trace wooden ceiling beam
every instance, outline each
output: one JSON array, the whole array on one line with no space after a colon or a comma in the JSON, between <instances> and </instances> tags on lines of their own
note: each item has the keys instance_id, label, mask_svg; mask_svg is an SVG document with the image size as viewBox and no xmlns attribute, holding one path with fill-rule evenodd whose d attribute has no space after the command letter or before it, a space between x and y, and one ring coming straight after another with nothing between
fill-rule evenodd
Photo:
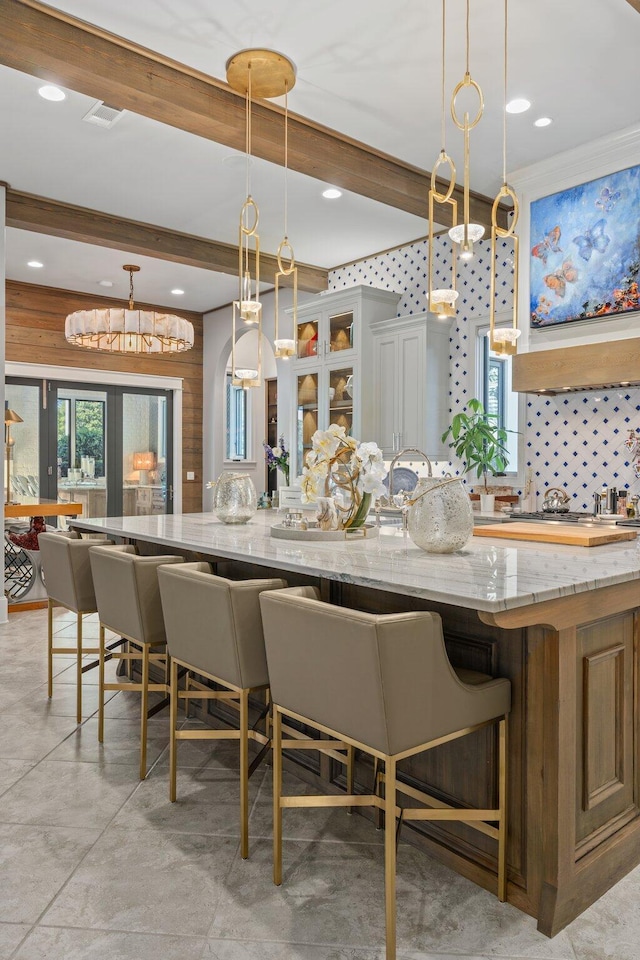
<instances>
[{"instance_id":1,"label":"wooden ceiling beam","mask_svg":"<svg viewBox=\"0 0 640 960\"><path fill-rule=\"evenodd\" d=\"M627 0L627 1L633 8L636 12L640 13L640 0Z\"/></svg>"},{"instance_id":2,"label":"wooden ceiling beam","mask_svg":"<svg viewBox=\"0 0 640 960\"><path fill-rule=\"evenodd\" d=\"M238 274L238 251L237 246L207 239L136 221L116 217L97 211L9 189L6 198L6 220L7 226L125 251L132 253L185 264L203 269L234 275ZM326 290L328 285L328 270L305 264L298 264L298 284L300 289L315 293ZM260 259L261 281L274 283L277 262L275 257L262 253Z\"/></svg>"},{"instance_id":3,"label":"wooden ceiling beam","mask_svg":"<svg viewBox=\"0 0 640 960\"><path fill-rule=\"evenodd\" d=\"M35 0L0 0L0 63L15 69L175 127L243 152L245 147L244 99L225 83L49 7ZM299 172L426 219L430 173L291 112L289 116L289 167ZM260 100L253 107L253 154L276 164L283 164L283 111L279 106ZM490 225L492 199L474 193L471 197L470 219L486 226ZM500 209L500 226L507 226L507 211ZM455 192L460 202L462 192L459 186Z\"/></svg>"}]
</instances>

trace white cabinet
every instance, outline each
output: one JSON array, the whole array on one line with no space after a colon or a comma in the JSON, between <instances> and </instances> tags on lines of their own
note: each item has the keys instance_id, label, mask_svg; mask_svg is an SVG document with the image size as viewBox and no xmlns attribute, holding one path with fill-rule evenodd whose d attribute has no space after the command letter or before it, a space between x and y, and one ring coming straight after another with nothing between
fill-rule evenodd
<instances>
[{"instance_id":1,"label":"white cabinet","mask_svg":"<svg viewBox=\"0 0 640 960\"><path fill-rule=\"evenodd\" d=\"M298 357L292 361L293 418L292 429L292 478L301 474L306 452L310 449L313 433L334 423L344 426L347 433L361 439L373 439L369 433L366 438L362 432L362 404L370 403L371 385L371 370L362 366L361 355L370 341L370 325L394 315L397 309L398 294L365 286L356 287L321 295L298 307Z\"/></svg>"},{"instance_id":2,"label":"white cabinet","mask_svg":"<svg viewBox=\"0 0 640 960\"><path fill-rule=\"evenodd\" d=\"M371 369L370 388L363 400L362 436L375 439L388 458L403 448L414 447L436 460L449 459L449 451L440 439L448 424L449 354L450 324L435 320L425 314L383 320L371 325L368 332L370 338L363 349L363 363Z\"/></svg>"}]
</instances>

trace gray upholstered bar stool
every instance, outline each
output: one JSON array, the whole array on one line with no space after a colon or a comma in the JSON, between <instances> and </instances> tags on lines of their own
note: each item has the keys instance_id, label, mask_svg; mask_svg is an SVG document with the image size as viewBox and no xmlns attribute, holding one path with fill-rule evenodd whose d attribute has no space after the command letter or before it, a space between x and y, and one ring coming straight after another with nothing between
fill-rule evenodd
<instances>
[{"instance_id":1,"label":"gray upholstered bar stool","mask_svg":"<svg viewBox=\"0 0 640 960\"><path fill-rule=\"evenodd\" d=\"M67 655L72 654L76 656L77 698L77 723L82 721L82 671L96 666L98 661L83 666L83 654L99 654L99 647L83 647L83 616L97 612L96 601L89 556L89 549L96 546L96 540L84 540L74 533L39 533L38 540L48 599L48 698L53 696L53 659L55 655ZM57 605L76 613L76 647L53 647L53 610ZM113 541L101 540L100 544L116 550L123 549L113 545ZM119 640L109 645L109 650L123 642Z\"/></svg>"},{"instance_id":2,"label":"gray upholstered bar stool","mask_svg":"<svg viewBox=\"0 0 640 960\"><path fill-rule=\"evenodd\" d=\"M268 680L259 599L263 592L279 590L287 586L286 580L264 579L233 581L214 575L209 563L197 562L175 567L161 567L158 572L171 665L170 801L176 800L177 758L177 740L202 739L238 739L240 758L240 798L241 856L248 858L248 785L250 776L270 746L269 737L249 726L249 694L264 690L268 707ZM176 730L178 701L185 699L221 699L239 709L239 730ZM223 687L224 691L214 690L189 677L190 670ZM263 748L249 767L248 746L250 738L262 744ZM186 669L186 691L178 691L178 667Z\"/></svg>"},{"instance_id":3,"label":"gray upholstered bar stool","mask_svg":"<svg viewBox=\"0 0 640 960\"><path fill-rule=\"evenodd\" d=\"M397 794L404 794L424 805L402 809L402 820L460 820L497 839L497 893L500 900L506 900L506 742L511 693L510 681L475 674L472 683L462 682L447 657L439 615L426 612L373 615L320 602L315 588L302 587L264 594L260 597L273 707L274 834L274 882L279 885L282 878L282 809L286 807L371 805L385 812L386 960L396 960L396 838ZM499 724L498 804L496 809L456 809L397 780L397 762L480 729L490 724ZM369 753L377 763L384 762L384 797L375 794L308 797L282 796L282 750L311 749L315 741L304 742L282 738L282 717L300 721L335 739L321 743L338 751L353 747Z\"/></svg>"},{"instance_id":4,"label":"gray upholstered bar stool","mask_svg":"<svg viewBox=\"0 0 640 960\"><path fill-rule=\"evenodd\" d=\"M140 779L146 778L147 764L148 697L150 691L168 692L168 658L166 648L166 636L158 583L158 569L164 565L181 564L182 558L174 555L158 556L138 556L133 553L117 553L99 546L94 546L90 554L100 626L99 656L100 662L98 730L99 743L104 740L104 691L109 690L139 691L141 695L140 732ZM129 651L111 654L116 659L141 661L141 683L123 682L105 683L104 674L105 652L105 629L109 629L129 641ZM164 666L165 682L149 683L150 662Z\"/></svg>"}]
</instances>

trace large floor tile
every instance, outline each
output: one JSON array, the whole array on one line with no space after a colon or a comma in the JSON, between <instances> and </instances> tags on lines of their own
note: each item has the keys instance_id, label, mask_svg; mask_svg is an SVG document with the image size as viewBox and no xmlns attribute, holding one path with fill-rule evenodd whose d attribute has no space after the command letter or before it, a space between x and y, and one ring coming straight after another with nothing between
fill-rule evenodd
<instances>
[{"instance_id":1,"label":"large floor tile","mask_svg":"<svg viewBox=\"0 0 640 960\"><path fill-rule=\"evenodd\" d=\"M38 719L20 716L3 715L0 724L0 758L39 761L61 744L77 729L75 718L52 716Z\"/></svg>"},{"instance_id":2,"label":"large floor tile","mask_svg":"<svg viewBox=\"0 0 640 960\"><path fill-rule=\"evenodd\" d=\"M235 839L121 829L112 827L105 832L42 920L47 925L193 936L205 936L208 931L238 845Z\"/></svg>"},{"instance_id":3,"label":"large floor tile","mask_svg":"<svg viewBox=\"0 0 640 960\"><path fill-rule=\"evenodd\" d=\"M46 927L35 927L15 956L15 960L201 960L204 941L200 938L178 937L105 931L92 931Z\"/></svg>"},{"instance_id":4,"label":"large floor tile","mask_svg":"<svg viewBox=\"0 0 640 960\"><path fill-rule=\"evenodd\" d=\"M105 703L105 717L111 719L126 719L139 720L141 708L140 692L124 690L115 692L109 701ZM165 693L151 691L149 695L149 705L150 709L167 697ZM168 724L169 710L168 705L164 710L155 715L159 719L166 719ZM106 690L105 697L110 693Z\"/></svg>"},{"instance_id":5,"label":"large floor tile","mask_svg":"<svg viewBox=\"0 0 640 960\"><path fill-rule=\"evenodd\" d=\"M0 759L0 796L21 779L27 772L33 768L35 761L31 761L7 759Z\"/></svg>"},{"instance_id":6,"label":"large floor tile","mask_svg":"<svg viewBox=\"0 0 640 960\"><path fill-rule=\"evenodd\" d=\"M114 825L134 827L141 830L153 830L239 837L240 832L239 823L239 776L233 773L208 773L202 775L190 768L178 773L177 801L169 802L169 788L168 769L158 767L138 788L119 812ZM256 798L263 772L258 769L250 781L250 810Z\"/></svg>"},{"instance_id":7,"label":"large floor tile","mask_svg":"<svg viewBox=\"0 0 640 960\"><path fill-rule=\"evenodd\" d=\"M0 711L4 715L44 718L51 716L64 716L76 718L76 683L62 683L58 684L54 682L53 696L50 700L47 696L47 688L45 682L20 699L15 701ZM98 710L98 687L83 683L82 714L85 719L93 715ZM107 692L106 696L109 700L116 695L112 692Z\"/></svg>"},{"instance_id":8,"label":"large floor tile","mask_svg":"<svg viewBox=\"0 0 640 960\"><path fill-rule=\"evenodd\" d=\"M0 960L9 960L14 951L31 928L29 924L11 923L0 923Z\"/></svg>"},{"instance_id":9,"label":"large floor tile","mask_svg":"<svg viewBox=\"0 0 640 960\"><path fill-rule=\"evenodd\" d=\"M140 739L140 721L117 719L105 720L103 744L98 743L98 724L96 718L90 718L77 728L73 734L52 753L48 759L97 763L139 763ZM147 758L149 766L156 760L167 746L169 738L168 721L152 719L149 723L147 747Z\"/></svg>"},{"instance_id":10,"label":"large floor tile","mask_svg":"<svg viewBox=\"0 0 640 960\"><path fill-rule=\"evenodd\" d=\"M566 928L566 932L573 946L577 960L637 960L640 955L640 914L638 907L640 900L640 868L637 868L613 888Z\"/></svg>"},{"instance_id":11,"label":"large floor tile","mask_svg":"<svg viewBox=\"0 0 640 960\"><path fill-rule=\"evenodd\" d=\"M8 824L0 824L0 915L0 922L35 923L96 840L100 832L76 829Z\"/></svg>"},{"instance_id":12,"label":"large floor tile","mask_svg":"<svg viewBox=\"0 0 640 960\"><path fill-rule=\"evenodd\" d=\"M111 821L126 800L138 786L138 764L108 764L103 768L98 765L44 760L4 794L0 808L0 822L47 825L93 829L104 829Z\"/></svg>"},{"instance_id":13,"label":"large floor tile","mask_svg":"<svg viewBox=\"0 0 640 960\"><path fill-rule=\"evenodd\" d=\"M283 886L269 886L271 875L271 843L255 842L250 862L236 862L225 884L225 891L209 934L210 938L243 939L375 948L384 945L384 889L383 850L377 845L285 841L283 848ZM449 871L412 847L401 845L398 863L398 953L434 954L574 960L571 944L563 932L551 941L536 932L534 921L511 906L501 904L490 894Z\"/></svg>"}]
</instances>

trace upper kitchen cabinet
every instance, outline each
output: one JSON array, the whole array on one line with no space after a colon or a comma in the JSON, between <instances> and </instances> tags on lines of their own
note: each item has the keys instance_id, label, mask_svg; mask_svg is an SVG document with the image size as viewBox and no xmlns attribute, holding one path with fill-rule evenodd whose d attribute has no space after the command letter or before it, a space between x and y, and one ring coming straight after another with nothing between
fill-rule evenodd
<instances>
[{"instance_id":1,"label":"upper kitchen cabinet","mask_svg":"<svg viewBox=\"0 0 640 960\"><path fill-rule=\"evenodd\" d=\"M368 372L367 402L363 402L362 434L367 439L374 438L388 458L405 448L417 448L435 460L449 460L449 450L440 438L448 426L449 355L450 323L437 320L425 313L373 322L370 326L362 355L363 366Z\"/></svg>"},{"instance_id":2,"label":"upper kitchen cabinet","mask_svg":"<svg viewBox=\"0 0 640 960\"><path fill-rule=\"evenodd\" d=\"M311 439L316 429L325 429L331 424L343 425L347 433L361 439L374 439L371 434L364 436L361 429L363 404L371 404L371 371L362 365L361 358L369 343L371 326L396 314L399 294L364 286L357 287L322 295L298 307L298 356L293 360L294 374L292 380L294 385L293 466L292 476L300 475L304 464L304 456L311 446Z\"/></svg>"}]
</instances>

